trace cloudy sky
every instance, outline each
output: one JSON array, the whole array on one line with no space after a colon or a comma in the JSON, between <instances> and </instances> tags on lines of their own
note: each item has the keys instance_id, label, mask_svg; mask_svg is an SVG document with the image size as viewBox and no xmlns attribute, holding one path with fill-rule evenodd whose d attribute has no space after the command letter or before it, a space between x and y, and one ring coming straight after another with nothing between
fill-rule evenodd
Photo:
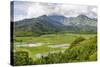
<instances>
[{"instance_id":1,"label":"cloudy sky","mask_svg":"<svg viewBox=\"0 0 100 67\"><path fill-rule=\"evenodd\" d=\"M41 3L37 2L39 3L35 2L31 2L25 1L27 2L23 1L14 1L13 9L14 15L13 13L14 17L14 21L23 20L21 19L30 18L35 18L42 15L47 15L56 14L63 15L67 17L75 17L81 14L83 14L91 18L97 18L97 7L96 6L82 5L67 4L55 3Z\"/></svg>"}]
</instances>

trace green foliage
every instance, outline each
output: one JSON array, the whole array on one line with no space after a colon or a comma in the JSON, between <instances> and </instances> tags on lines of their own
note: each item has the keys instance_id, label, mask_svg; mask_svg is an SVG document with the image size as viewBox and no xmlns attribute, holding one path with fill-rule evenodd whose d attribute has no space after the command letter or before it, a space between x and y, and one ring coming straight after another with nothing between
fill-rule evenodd
<instances>
[{"instance_id":1,"label":"green foliage","mask_svg":"<svg viewBox=\"0 0 100 67\"><path fill-rule=\"evenodd\" d=\"M28 62L29 65L33 64L33 62L32 58L30 58L29 57Z\"/></svg>"},{"instance_id":2,"label":"green foliage","mask_svg":"<svg viewBox=\"0 0 100 67\"><path fill-rule=\"evenodd\" d=\"M97 53L96 55L97 49L97 44L95 36L94 38L88 39L83 41L79 43L77 43L78 45L68 49L64 52L62 53L61 51L60 53L48 54L48 56L44 57L41 58L35 61L34 64L45 64L58 63L62 63L73 62L77 62L92 61L96 61L97 59Z\"/></svg>"},{"instance_id":3,"label":"green foliage","mask_svg":"<svg viewBox=\"0 0 100 67\"><path fill-rule=\"evenodd\" d=\"M86 39L82 37L79 37L77 38L71 43L70 48L74 47L75 46L82 41L84 41Z\"/></svg>"},{"instance_id":4,"label":"green foliage","mask_svg":"<svg viewBox=\"0 0 100 67\"><path fill-rule=\"evenodd\" d=\"M93 54L89 56L90 61L93 61L97 60L97 52L93 53Z\"/></svg>"},{"instance_id":5,"label":"green foliage","mask_svg":"<svg viewBox=\"0 0 100 67\"><path fill-rule=\"evenodd\" d=\"M16 66L21 65L25 65L32 64L33 60L30 58L29 57L28 52L24 51L16 51L18 52L14 52L14 58L13 56L14 64L12 64Z\"/></svg>"}]
</instances>

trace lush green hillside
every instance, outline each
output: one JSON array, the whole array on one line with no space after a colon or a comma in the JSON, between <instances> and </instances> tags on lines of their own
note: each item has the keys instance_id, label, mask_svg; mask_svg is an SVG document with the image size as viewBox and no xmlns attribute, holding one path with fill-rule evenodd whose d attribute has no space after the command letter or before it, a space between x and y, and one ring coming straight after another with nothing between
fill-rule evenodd
<instances>
[{"instance_id":1,"label":"lush green hillside","mask_svg":"<svg viewBox=\"0 0 100 67\"><path fill-rule=\"evenodd\" d=\"M17 36L39 36L44 34L59 33L67 32L76 33L96 33L97 29L97 22L96 24L97 20L96 19L92 19L87 17L88 16L80 15L76 17L67 18L63 16L48 16L44 15L36 18L26 19L19 21L14 22L14 28L15 32L13 33Z\"/></svg>"},{"instance_id":2,"label":"lush green hillside","mask_svg":"<svg viewBox=\"0 0 100 67\"><path fill-rule=\"evenodd\" d=\"M66 18L65 17L63 24L66 25L75 25L78 26L76 25L85 26L83 25L92 26L97 26L97 19L93 18L90 18L84 15L80 15L76 17Z\"/></svg>"},{"instance_id":3,"label":"lush green hillside","mask_svg":"<svg viewBox=\"0 0 100 67\"><path fill-rule=\"evenodd\" d=\"M63 25L61 23L57 22L54 21L50 19L45 15L41 16L37 18L27 19L15 22L14 26L15 24L15 35L18 36L38 36L44 34L50 33L54 33L57 32L62 31Z\"/></svg>"},{"instance_id":4,"label":"lush green hillside","mask_svg":"<svg viewBox=\"0 0 100 67\"><path fill-rule=\"evenodd\" d=\"M77 62L92 61L96 61L97 59L97 38L95 37L93 38L89 38L91 39L84 40L80 42L79 40L79 44L78 42L77 46L72 47L68 49L64 52L63 53L59 52L61 53L49 54L48 56L44 57L43 56L40 60L39 58L36 62L33 63L36 64L45 64L56 63L60 63L73 62Z\"/></svg>"}]
</instances>

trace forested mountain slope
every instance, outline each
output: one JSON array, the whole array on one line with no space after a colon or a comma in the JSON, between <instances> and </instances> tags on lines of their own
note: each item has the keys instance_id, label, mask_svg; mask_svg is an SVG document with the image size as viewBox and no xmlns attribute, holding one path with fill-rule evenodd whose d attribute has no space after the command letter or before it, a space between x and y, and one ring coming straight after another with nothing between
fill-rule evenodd
<instances>
[{"instance_id":1,"label":"forested mountain slope","mask_svg":"<svg viewBox=\"0 0 100 67\"><path fill-rule=\"evenodd\" d=\"M36 18L26 19L14 22L15 31L15 35L18 36L38 36L44 34L54 33L63 32L67 32L82 33L96 33L97 29L97 20L93 18L88 18L87 16L81 15L80 15L76 17L70 17L68 18L63 16L55 15L50 16L44 15L42 16L40 16Z\"/></svg>"}]
</instances>

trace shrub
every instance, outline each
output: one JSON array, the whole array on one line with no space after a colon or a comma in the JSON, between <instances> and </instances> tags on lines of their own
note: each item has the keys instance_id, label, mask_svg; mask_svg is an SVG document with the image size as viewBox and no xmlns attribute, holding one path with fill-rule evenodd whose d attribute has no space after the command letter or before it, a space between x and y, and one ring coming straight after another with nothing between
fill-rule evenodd
<instances>
[{"instance_id":1,"label":"shrub","mask_svg":"<svg viewBox=\"0 0 100 67\"><path fill-rule=\"evenodd\" d=\"M96 52L94 53L92 55L91 54L89 58L91 62L92 61L98 60L97 59L97 53Z\"/></svg>"},{"instance_id":2,"label":"shrub","mask_svg":"<svg viewBox=\"0 0 100 67\"><path fill-rule=\"evenodd\" d=\"M85 38L81 37L79 37L75 39L71 44L69 48L71 48L75 46L76 44L80 43L80 42L85 40Z\"/></svg>"},{"instance_id":3,"label":"shrub","mask_svg":"<svg viewBox=\"0 0 100 67\"><path fill-rule=\"evenodd\" d=\"M23 65L32 64L32 60L33 59L29 58L28 52L24 51L16 51L18 52L14 52L14 57L13 58L14 64L12 65L18 65L16 66L20 65Z\"/></svg>"}]
</instances>

